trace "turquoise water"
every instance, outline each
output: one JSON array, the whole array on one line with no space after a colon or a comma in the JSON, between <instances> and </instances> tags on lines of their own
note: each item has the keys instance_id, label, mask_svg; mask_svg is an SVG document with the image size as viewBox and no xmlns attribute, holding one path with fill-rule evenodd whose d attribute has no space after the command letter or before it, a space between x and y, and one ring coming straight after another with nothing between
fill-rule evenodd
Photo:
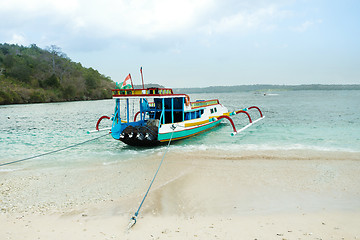
<instances>
[{"instance_id":1,"label":"turquoise water","mask_svg":"<svg viewBox=\"0 0 360 240\"><path fill-rule=\"evenodd\" d=\"M231 111L255 105L261 108L266 118L234 137L230 136L232 128L225 120L218 128L195 137L174 143L171 147L179 151L218 149L219 153L229 150L277 150L306 149L328 151L360 152L360 91L282 91L263 94L251 92L212 94L194 94L190 95L192 102L196 99L209 99L216 98ZM88 130L94 129L98 118L103 115L111 116L114 108L114 100L55 103L40 104L0 106L0 163L18 160L68 146L97 137L104 133L86 134ZM110 135L71 149L13 165L8 165L5 169L14 169L28 167L65 165L70 166L95 163L110 164L117 161L125 161L151 154L158 154L163 151L164 147L148 149L140 149L127 146L119 141L113 140ZM234 117L234 121L238 129L247 124L247 116L240 114ZM251 110L251 115L254 120L259 116L256 110ZM110 121L103 120L101 127L107 127L111 125Z\"/></svg>"},{"instance_id":2,"label":"turquoise water","mask_svg":"<svg viewBox=\"0 0 360 240\"><path fill-rule=\"evenodd\" d=\"M267 95L251 93L214 94L213 96L219 99L230 110L235 110L241 107L248 107L254 105L258 106L262 109L265 119L264 119L241 134L234 137L230 137L224 132L231 132L230 126L224 127L205 136L193 140L199 144L203 143L207 145L218 146L219 148L242 149L253 149L257 150L268 149L308 149L336 151L360 151L360 91L284 91L267 93ZM245 125L248 121L245 115L238 115L233 118L237 126ZM256 119L259 116L256 110L251 110L252 119ZM205 98L208 94L196 95L196 97Z\"/></svg>"}]
</instances>

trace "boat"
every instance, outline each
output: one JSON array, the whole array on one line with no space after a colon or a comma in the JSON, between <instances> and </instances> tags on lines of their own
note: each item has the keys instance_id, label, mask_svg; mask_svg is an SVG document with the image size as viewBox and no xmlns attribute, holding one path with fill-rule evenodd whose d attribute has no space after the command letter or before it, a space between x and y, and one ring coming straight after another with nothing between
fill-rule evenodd
<instances>
[{"instance_id":1,"label":"boat","mask_svg":"<svg viewBox=\"0 0 360 240\"><path fill-rule=\"evenodd\" d=\"M121 141L126 144L133 146L147 146L151 147L172 141L180 140L194 136L214 128L218 126L225 119L229 121L233 129L232 136L236 135L264 117L259 107L253 106L235 111L229 112L227 108L220 103L218 99L202 100L191 101L189 95L176 93L170 88L145 88L135 89L130 86L124 88L127 78L122 85L112 90L112 97L115 101L115 107L113 117L101 116L96 125L96 131L109 130L113 138ZM249 118L249 124L237 131L233 121L230 117L243 112ZM113 122L111 128L99 129L99 124L104 119L109 119ZM260 116L257 120L253 121L248 111L253 109L257 110Z\"/></svg>"}]
</instances>

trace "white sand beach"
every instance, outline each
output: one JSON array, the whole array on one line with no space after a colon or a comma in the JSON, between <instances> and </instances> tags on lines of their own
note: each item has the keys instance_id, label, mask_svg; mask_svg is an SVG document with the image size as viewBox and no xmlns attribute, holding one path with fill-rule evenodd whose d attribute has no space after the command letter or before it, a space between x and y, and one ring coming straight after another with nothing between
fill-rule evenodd
<instances>
[{"instance_id":1,"label":"white sand beach","mask_svg":"<svg viewBox=\"0 0 360 240\"><path fill-rule=\"evenodd\" d=\"M360 239L360 153L351 153L301 150L224 152L214 151L195 151L186 153L174 150L168 153L151 190L141 210L136 224L127 232L127 226L131 217L137 209L147 189L161 159L161 153L155 154L144 159L136 159L104 165L101 161L94 161L93 165L84 167L52 167L34 168L32 164L14 165L0 169L0 239L259 239Z\"/></svg>"}]
</instances>

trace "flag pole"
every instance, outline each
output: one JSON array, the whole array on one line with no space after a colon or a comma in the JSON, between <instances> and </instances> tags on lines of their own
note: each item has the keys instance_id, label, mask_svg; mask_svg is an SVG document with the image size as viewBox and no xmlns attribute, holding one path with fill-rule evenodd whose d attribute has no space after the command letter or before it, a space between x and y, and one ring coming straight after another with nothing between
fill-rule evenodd
<instances>
[{"instance_id":1,"label":"flag pole","mask_svg":"<svg viewBox=\"0 0 360 240\"><path fill-rule=\"evenodd\" d=\"M133 81L132 80L130 72L129 74L130 78L132 87L134 89Z\"/></svg>"},{"instance_id":2,"label":"flag pole","mask_svg":"<svg viewBox=\"0 0 360 240\"><path fill-rule=\"evenodd\" d=\"M140 69L142 81L143 90L144 88L145 90L143 78L142 67Z\"/></svg>"}]
</instances>

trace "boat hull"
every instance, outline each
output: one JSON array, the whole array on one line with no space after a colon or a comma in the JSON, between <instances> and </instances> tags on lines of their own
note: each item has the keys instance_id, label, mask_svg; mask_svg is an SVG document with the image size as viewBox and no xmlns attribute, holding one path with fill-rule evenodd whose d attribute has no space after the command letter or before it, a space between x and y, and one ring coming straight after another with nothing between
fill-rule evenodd
<instances>
[{"instance_id":1,"label":"boat hull","mask_svg":"<svg viewBox=\"0 0 360 240\"><path fill-rule=\"evenodd\" d=\"M142 126L138 126L134 127L130 125L123 130L118 140L122 141L122 142L131 146L150 147L159 145L161 143L158 139L158 130L156 127Z\"/></svg>"},{"instance_id":2,"label":"boat hull","mask_svg":"<svg viewBox=\"0 0 360 240\"><path fill-rule=\"evenodd\" d=\"M185 128L181 126L175 128L173 131L163 132L160 131L158 135L158 140L161 142L167 142L171 139L173 141L191 137L201 133L209 130L219 125L221 121L222 120L218 120L216 121L210 122L196 126L189 127Z\"/></svg>"},{"instance_id":3,"label":"boat hull","mask_svg":"<svg viewBox=\"0 0 360 240\"><path fill-rule=\"evenodd\" d=\"M120 136L119 140L126 144L131 146L144 147L151 147L166 143L171 139L171 141L179 140L191 137L209 130L216 127L220 124L221 120L219 120L196 126L184 128L185 127L175 127L174 131L164 132L156 134L156 129L147 127L134 127L130 126L126 127Z\"/></svg>"}]
</instances>

